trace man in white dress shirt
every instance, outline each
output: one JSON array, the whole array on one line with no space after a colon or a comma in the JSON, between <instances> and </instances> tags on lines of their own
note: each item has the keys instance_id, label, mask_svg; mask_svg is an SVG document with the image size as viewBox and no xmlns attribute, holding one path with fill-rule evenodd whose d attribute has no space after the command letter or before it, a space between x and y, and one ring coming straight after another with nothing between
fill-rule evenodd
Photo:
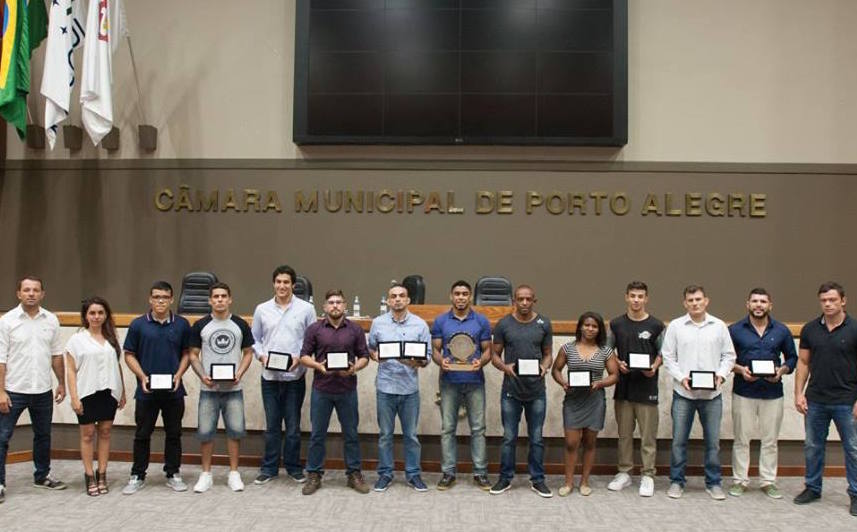
<instances>
[{"instance_id":1,"label":"man in white dress shirt","mask_svg":"<svg viewBox=\"0 0 857 532\"><path fill-rule=\"evenodd\" d=\"M58 404L65 398L63 347L60 341L60 326L56 315L40 307L45 294L44 284L38 277L26 276L18 282L16 294L20 304L0 317L0 504L5 499L5 464L10 440L19 417L25 409L29 412L33 437L34 486L54 490L65 489L66 485L50 476L51 421L54 401ZM54 393L51 370L57 378L58 384Z\"/></svg>"},{"instance_id":2,"label":"man in white dress shirt","mask_svg":"<svg viewBox=\"0 0 857 532\"><path fill-rule=\"evenodd\" d=\"M264 437L265 449L259 473L254 481L255 484L265 484L278 475L281 462L289 477L300 484L306 480L300 460L300 432L301 410L306 390L305 374L307 369L299 364L300 354L306 328L317 320L313 305L294 296L296 273L290 266L282 265L275 269L272 276L274 297L258 305L254 313L252 327L255 356L265 368L271 351L292 355L291 366L287 371L263 370L261 381L261 389L266 421L266 427ZM285 425L285 438L283 434L283 425Z\"/></svg>"},{"instance_id":3,"label":"man in white dress shirt","mask_svg":"<svg viewBox=\"0 0 857 532\"><path fill-rule=\"evenodd\" d=\"M663 364L673 379L673 392L671 412L673 423L673 434L671 454L669 498L681 498L686 483L687 445L695 413L699 414L705 445L704 467L706 492L715 500L725 500L726 496L721 486L721 471L719 455L719 432L722 415L721 385L732 371L736 356L728 329L724 322L706 312L709 301L702 286L690 285L684 289L684 306L688 313L671 321L666 330L661 350ZM710 380L708 389L696 387L691 379L691 372L707 372L700 375Z\"/></svg>"}]
</instances>

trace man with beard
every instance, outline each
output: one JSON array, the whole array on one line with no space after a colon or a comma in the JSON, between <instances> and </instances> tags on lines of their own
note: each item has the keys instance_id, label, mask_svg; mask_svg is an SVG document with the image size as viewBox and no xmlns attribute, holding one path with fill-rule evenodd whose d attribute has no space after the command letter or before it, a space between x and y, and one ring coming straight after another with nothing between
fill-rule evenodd
<instances>
[{"instance_id":1,"label":"man with beard","mask_svg":"<svg viewBox=\"0 0 857 532\"><path fill-rule=\"evenodd\" d=\"M729 330L737 355L737 360L733 370L735 374L733 385L732 410L734 437L732 462L734 479L728 494L738 497L742 495L749 485L750 440L753 428L758 424L761 442L759 462L760 487L765 494L777 500L783 496L775 484L777 471L778 453L777 443L783 416L783 393L782 376L793 371L797 361L797 353L791 333L784 324L770 317L772 302L769 293L763 288L755 288L750 291L746 304L748 316L730 326ZM773 375L753 375L753 364L762 365L755 361L762 361L768 365L772 362L775 368Z\"/></svg>"}]
</instances>

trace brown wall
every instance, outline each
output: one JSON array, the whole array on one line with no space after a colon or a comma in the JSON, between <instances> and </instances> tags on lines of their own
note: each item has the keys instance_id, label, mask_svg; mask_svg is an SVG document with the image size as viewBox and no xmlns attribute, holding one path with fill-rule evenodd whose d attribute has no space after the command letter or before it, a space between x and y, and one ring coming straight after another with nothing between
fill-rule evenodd
<instances>
[{"instance_id":1,"label":"brown wall","mask_svg":"<svg viewBox=\"0 0 857 532\"><path fill-rule=\"evenodd\" d=\"M400 162L374 163L274 161L123 160L119 161L8 161L0 185L0 280L2 309L15 305L14 280L28 271L43 276L47 285L46 308L75 311L82 296L97 292L109 298L116 311L135 312L144 307L149 283L163 277L178 286L182 273L199 269L211 270L233 287L237 312L250 313L257 302L270 296L270 271L284 261L312 280L317 295L332 286L360 296L364 314L375 314L388 281L416 272L426 276L428 303L445 303L449 284L460 277L472 281L481 275L498 274L535 285L541 309L555 319L569 319L590 308L612 315L622 311L624 283L635 278L650 283L652 312L665 320L680 313L680 289L689 282L705 284L712 300L710 311L726 319L740 318L748 289L763 284L774 294L776 316L787 321L803 321L817 313L814 292L821 281L834 278L857 290L857 250L850 244L857 217L852 198L857 197L856 166L807 165L615 164ZM294 193L330 190L417 190L423 193L452 191L464 214L414 213L328 213L320 204L318 213L295 213ZM210 192L250 188L277 192L283 212L161 212L155 208L155 193L166 186L177 195L181 184ZM647 193L658 194L662 210L665 193L672 193L678 203L693 192L765 194L765 216L699 216L641 216L642 203ZM587 213L551 215L542 207L527 215L524 202L527 192L625 192L632 202L628 215L614 215L606 205L597 216L589 199ZM475 193L481 190L513 192L513 214L475 214Z\"/></svg>"}]
</instances>

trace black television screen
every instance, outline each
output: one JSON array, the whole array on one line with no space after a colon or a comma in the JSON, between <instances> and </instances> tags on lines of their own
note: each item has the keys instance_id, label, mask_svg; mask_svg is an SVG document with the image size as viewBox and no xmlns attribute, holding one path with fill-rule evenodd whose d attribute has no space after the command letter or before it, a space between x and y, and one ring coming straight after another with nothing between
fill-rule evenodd
<instances>
[{"instance_id":1,"label":"black television screen","mask_svg":"<svg viewBox=\"0 0 857 532\"><path fill-rule=\"evenodd\" d=\"M477 144L622 146L627 143L627 0L297 0L296 21L294 139L297 144Z\"/></svg>"}]
</instances>

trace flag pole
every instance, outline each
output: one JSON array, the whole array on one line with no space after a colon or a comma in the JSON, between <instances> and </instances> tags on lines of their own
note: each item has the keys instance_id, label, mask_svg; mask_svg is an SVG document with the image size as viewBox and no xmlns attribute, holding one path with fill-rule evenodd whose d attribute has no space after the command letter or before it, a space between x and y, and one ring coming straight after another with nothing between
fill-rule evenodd
<instances>
[{"instance_id":1,"label":"flag pole","mask_svg":"<svg viewBox=\"0 0 857 532\"><path fill-rule=\"evenodd\" d=\"M145 108L141 92L139 78L130 34L125 36L126 37L135 81L136 90L138 94L138 109L141 116L141 124L147 124Z\"/></svg>"}]
</instances>

